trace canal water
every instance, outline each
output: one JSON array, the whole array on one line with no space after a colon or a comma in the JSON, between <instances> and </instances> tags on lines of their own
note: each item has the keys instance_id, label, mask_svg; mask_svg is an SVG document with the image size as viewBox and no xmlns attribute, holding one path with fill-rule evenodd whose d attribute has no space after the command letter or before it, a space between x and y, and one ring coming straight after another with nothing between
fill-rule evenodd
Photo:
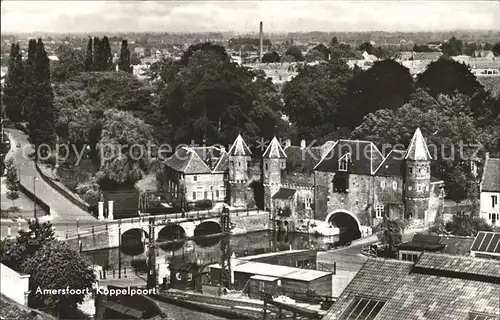
<instances>
[{"instance_id":1,"label":"canal water","mask_svg":"<svg viewBox=\"0 0 500 320\"><path fill-rule=\"evenodd\" d=\"M231 235L229 241L234 257L240 257L280 251L311 249L327 249L328 244L338 240L338 237L320 237L313 235L294 233L278 233L270 231L261 231L240 235ZM181 241L160 245L157 251L157 263L165 266L174 261L185 261L195 262L201 265L220 262L220 235L201 239ZM122 268L145 269L146 257L143 241L139 230L137 235L130 235L122 238L122 249L114 248L84 252L94 264L109 270L118 270L120 264ZM202 319L211 320L225 319L213 315L198 312L173 305L162 303L165 309L169 310L169 319L180 320ZM159 278L161 279L166 270L160 266Z\"/></svg>"},{"instance_id":2,"label":"canal water","mask_svg":"<svg viewBox=\"0 0 500 320\"><path fill-rule=\"evenodd\" d=\"M338 237L319 237L314 235L295 233L274 233L270 231L261 231L240 235L230 235L230 242L231 250L235 257L239 257L274 252L290 250L317 249L327 249L328 244L338 240ZM157 253L157 264L167 264L175 260L195 262L201 265L220 262L220 235L193 240L187 240L160 244ZM94 264L109 270L118 270L119 264L124 268L138 268L145 263L146 255L144 244L139 230L139 234L122 237L121 251L117 248L104 249L84 252L85 254Z\"/></svg>"}]
</instances>

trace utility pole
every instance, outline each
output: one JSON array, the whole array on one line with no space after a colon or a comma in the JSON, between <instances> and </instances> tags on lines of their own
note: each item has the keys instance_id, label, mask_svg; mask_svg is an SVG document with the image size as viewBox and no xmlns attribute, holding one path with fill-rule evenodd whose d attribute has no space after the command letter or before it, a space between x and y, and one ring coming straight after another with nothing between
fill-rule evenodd
<instances>
[{"instance_id":1,"label":"utility pole","mask_svg":"<svg viewBox=\"0 0 500 320\"><path fill-rule=\"evenodd\" d=\"M223 207L220 219L220 223L222 231L221 246L221 267L219 283L219 295L222 295L223 291L223 288L231 289L232 280L231 269L231 255L230 238L231 230L230 213L228 207Z\"/></svg>"},{"instance_id":2,"label":"utility pole","mask_svg":"<svg viewBox=\"0 0 500 320\"><path fill-rule=\"evenodd\" d=\"M155 217L151 217L149 220L149 237L148 260L148 264L147 287L149 288L156 288L157 284L156 261L156 255L155 232Z\"/></svg>"},{"instance_id":3,"label":"utility pole","mask_svg":"<svg viewBox=\"0 0 500 320\"><path fill-rule=\"evenodd\" d=\"M118 239L119 243L118 250L118 274L120 280L121 278L122 261L121 256L122 245L121 234L121 220L119 220L118 229Z\"/></svg>"}]
</instances>

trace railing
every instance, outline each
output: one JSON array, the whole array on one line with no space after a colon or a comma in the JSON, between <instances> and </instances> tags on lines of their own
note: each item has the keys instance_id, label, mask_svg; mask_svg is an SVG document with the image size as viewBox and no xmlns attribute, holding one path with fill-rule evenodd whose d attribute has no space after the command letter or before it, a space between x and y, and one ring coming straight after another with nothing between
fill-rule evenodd
<instances>
[{"instance_id":1,"label":"railing","mask_svg":"<svg viewBox=\"0 0 500 320\"><path fill-rule=\"evenodd\" d=\"M219 218L222 213L222 209L211 211L210 210L204 211L193 211L181 213L176 213L160 215L141 214L141 216L137 217L104 221L88 227L80 228L78 220L76 223L76 229L67 229L65 236L66 239L72 239L84 236L107 232L110 226L115 225L119 225L129 223L133 224L142 222L147 226L149 223L149 218L156 218L155 225L165 225L169 223L176 223L191 222L215 218ZM267 212L259 209L236 209L230 210L231 217L258 215Z\"/></svg>"}]
</instances>

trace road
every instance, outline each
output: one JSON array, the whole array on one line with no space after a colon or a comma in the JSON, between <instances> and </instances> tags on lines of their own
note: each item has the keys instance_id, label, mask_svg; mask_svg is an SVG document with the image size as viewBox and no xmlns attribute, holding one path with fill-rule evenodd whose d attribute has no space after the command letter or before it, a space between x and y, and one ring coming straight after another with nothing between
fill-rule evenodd
<instances>
[{"instance_id":1,"label":"road","mask_svg":"<svg viewBox=\"0 0 500 320\"><path fill-rule=\"evenodd\" d=\"M28 157L33 151L32 145L28 142L28 138L23 132L13 129L4 129L11 141L11 149L6 157L13 157L20 175L20 181L22 185L32 192L35 188L36 195L49 205L51 209L51 216L41 217L41 220L51 220L57 231L61 232L67 229L75 229L77 219L83 224L88 224L95 223L97 219L74 204L43 180L36 168L34 162ZM0 234L1 238L6 237L9 223L10 222L3 220L0 229ZM11 233L14 237L17 232L17 223L12 221L11 228ZM26 221L22 222L23 227L27 225ZM20 148L16 148L17 144L20 144Z\"/></svg>"}]
</instances>

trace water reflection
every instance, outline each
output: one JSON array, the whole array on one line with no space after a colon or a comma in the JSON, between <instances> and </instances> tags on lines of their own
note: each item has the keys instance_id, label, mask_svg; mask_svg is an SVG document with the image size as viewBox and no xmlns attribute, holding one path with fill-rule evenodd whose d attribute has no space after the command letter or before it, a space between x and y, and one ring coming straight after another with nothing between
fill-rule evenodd
<instances>
[{"instance_id":1,"label":"water reflection","mask_svg":"<svg viewBox=\"0 0 500 320\"><path fill-rule=\"evenodd\" d=\"M310 235L295 233L274 233L270 231L262 231L241 235L236 235L230 236L230 241L231 249L236 257L246 256L278 251L308 249L327 249L328 243L338 240L338 237L331 237L327 238ZM173 256L177 258L181 257L187 261L197 262L202 264L217 263L220 259L220 236L185 240L159 244L157 260L160 263L166 263L172 260ZM123 267L131 266L138 261L144 260L145 256L143 245L139 238L134 240L132 236L122 242L121 259ZM118 248L113 248L86 252L86 254L95 264L100 265L106 268L117 268L119 257Z\"/></svg>"}]
</instances>

